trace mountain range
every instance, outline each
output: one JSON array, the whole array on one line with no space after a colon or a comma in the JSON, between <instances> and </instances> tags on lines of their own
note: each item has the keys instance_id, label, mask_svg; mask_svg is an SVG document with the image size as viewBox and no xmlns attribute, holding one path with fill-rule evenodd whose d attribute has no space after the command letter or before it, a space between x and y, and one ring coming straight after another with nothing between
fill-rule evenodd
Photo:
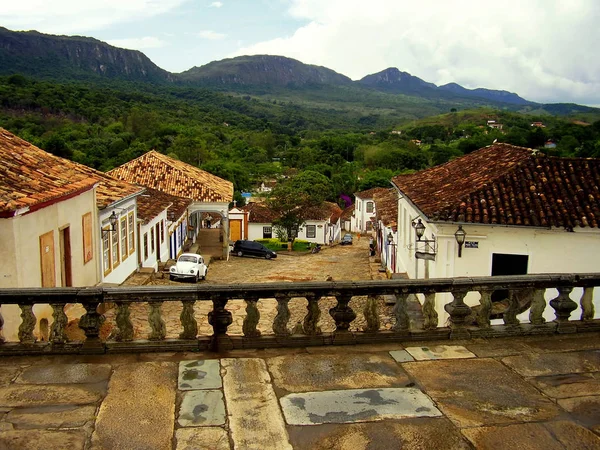
<instances>
[{"instance_id":1,"label":"mountain range","mask_svg":"<svg viewBox=\"0 0 600 450\"><path fill-rule=\"evenodd\" d=\"M244 56L216 61L178 73L171 73L159 67L140 51L121 49L93 38L77 36L59 36L44 34L34 31L13 31L0 27L0 75L20 74L38 78L62 81L80 80L150 82L156 84L172 84L194 86L217 90L251 94L263 94L285 90L321 90L320 97L331 95L338 98L347 91L373 102L382 97L372 96L376 93L396 96L401 95L416 99L439 105L442 110L450 103L465 107L480 106L492 106L516 110L520 108L539 109L544 106L526 100L515 93L500 90L482 89L467 89L455 83L437 86L396 68L389 68L356 81L325 67L306 64L287 57L266 55ZM553 108L558 111L583 112L591 108L575 105Z\"/></svg>"}]
</instances>

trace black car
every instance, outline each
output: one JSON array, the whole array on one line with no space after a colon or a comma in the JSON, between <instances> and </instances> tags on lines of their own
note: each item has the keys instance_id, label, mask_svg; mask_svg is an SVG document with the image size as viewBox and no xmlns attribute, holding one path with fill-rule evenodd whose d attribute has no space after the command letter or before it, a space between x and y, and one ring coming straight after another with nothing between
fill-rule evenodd
<instances>
[{"instance_id":1,"label":"black car","mask_svg":"<svg viewBox=\"0 0 600 450\"><path fill-rule=\"evenodd\" d=\"M341 245L352 245L353 241L352 235L349 233L345 233L340 242Z\"/></svg>"},{"instance_id":2,"label":"black car","mask_svg":"<svg viewBox=\"0 0 600 450\"><path fill-rule=\"evenodd\" d=\"M238 256L252 256L263 257L266 259L277 258L277 253L269 249L262 244L258 242L246 240L237 240L234 244L232 252Z\"/></svg>"}]
</instances>

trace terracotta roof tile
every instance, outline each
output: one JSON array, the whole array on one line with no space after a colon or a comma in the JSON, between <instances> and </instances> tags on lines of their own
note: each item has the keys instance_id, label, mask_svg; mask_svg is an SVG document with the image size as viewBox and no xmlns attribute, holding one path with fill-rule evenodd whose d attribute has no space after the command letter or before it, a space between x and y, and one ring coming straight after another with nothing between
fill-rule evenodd
<instances>
[{"instance_id":1,"label":"terracotta roof tile","mask_svg":"<svg viewBox=\"0 0 600 450\"><path fill-rule=\"evenodd\" d=\"M342 220L350 220L355 210L355 205L353 204L344 209L341 215Z\"/></svg>"},{"instance_id":2,"label":"terracotta roof tile","mask_svg":"<svg viewBox=\"0 0 600 450\"><path fill-rule=\"evenodd\" d=\"M230 202L233 197L233 187L232 183L193 166L169 157L153 150L123 165L108 172L112 176L126 181L155 189L176 196L204 202Z\"/></svg>"},{"instance_id":3,"label":"terracotta roof tile","mask_svg":"<svg viewBox=\"0 0 600 450\"><path fill-rule=\"evenodd\" d=\"M428 218L435 220L492 224L574 228L578 226L597 228L600 224L600 159L586 159L547 157L530 149L504 144L496 144L482 149L442 165L412 174L397 176L392 181Z\"/></svg>"},{"instance_id":4,"label":"terracotta roof tile","mask_svg":"<svg viewBox=\"0 0 600 450\"><path fill-rule=\"evenodd\" d=\"M335 223L339 218L342 212L341 208L336 203L328 202L324 202L319 206L307 208L302 212L306 220L326 220ZM277 219L278 215L264 204L255 202L252 202L241 208L249 213L249 223L270 223Z\"/></svg>"},{"instance_id":5,"label":"terracotta roof tile","mask_svg":"<svg viewBox=\"0 0 600 450\"><path fill-rule=\"evenodd\" d=\"M255 202L251 202L240 209L248 212L248 221L251 223L272 223L278 217L276 213L269 208L264 204Z\"/></svg>"},{"instance_id":6,"label":"terracotta roof tile","mask_svg":"<svg viewBox=\"0 0 600 450\"><path fill-rule=\"evenodd\" d=\"M167 217L169 221L174 221L183 215L192 200L180 197L173 196L151 188L146 188L145 192L137 198L138 218L142 219L145 225L158 215L168 207Z\"/></svg>"},{"instance_id":7,"label":"terracotta roof tile","mask_svg":"<svg viewBox=\"0 0 600 450\"><path fill-rule=\"evenodd\" d=\"M392 227L397 225L398 209L398 197L396 189L391 188L383 192L376 192L373 198L375 203L376 215L377 219L382 221L385 226Z\"/></svg>"},{"instance_id":8,"label":"terracotta roof tile","mask_svg":"<svg viewBox=\"0 0 600 450\"><path fill-rule=\"evenodd\" d=\"M370 189L354 193L355 197L357 197L363 199L372 199L375 194L380 193L387 191L388 188L380 187L375 187Z\"/></svg>"}]
</instances>

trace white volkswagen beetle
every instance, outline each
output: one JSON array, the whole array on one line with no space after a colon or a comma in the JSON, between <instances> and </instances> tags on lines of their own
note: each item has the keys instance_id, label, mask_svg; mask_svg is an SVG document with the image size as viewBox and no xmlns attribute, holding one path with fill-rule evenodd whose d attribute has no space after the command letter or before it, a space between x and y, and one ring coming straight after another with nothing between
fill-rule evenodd
<instances>
[{"instance_id":1,"label":"white volkswagen beetle","mask_svg":"<svg viewBox=\"0 0 600 450\"><path fill-rule=\"evenodd\" d=\"M169 276L171 280L180 279L192 279L196 282L204 278L205 280L208 268L204 263L203 257L201 255L193 253L183 253L178 259L175 265L170 268Z\"/></svg>"}]
</instances>

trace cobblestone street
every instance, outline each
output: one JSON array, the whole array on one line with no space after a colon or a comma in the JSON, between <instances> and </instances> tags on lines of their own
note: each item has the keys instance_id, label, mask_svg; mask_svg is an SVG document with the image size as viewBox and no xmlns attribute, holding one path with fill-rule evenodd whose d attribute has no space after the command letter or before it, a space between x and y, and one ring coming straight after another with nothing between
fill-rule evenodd
<instances>
[{"instance_id":1,"label":"cobblestone street","mask_svg":"<svg viewBox=\"0 0 600 450\"><path fill-rule=\"evenodd\" d=\"M366 236L359 240L355 235L353 245L324 247L320 253L315 254L279 252L277 259L269 260L259 258L231 256L229 260L215 260L210 263L207 279L201 283L211 284L264 283L315 281L368 280L383 276L377 270L378 266L369 255L369 240ZM165 302L162 307L162 314L167 326L167 338L176 338L181 330L179 318L182 307L181 303ZM258 329L265 334L270 334L276 313L276 299L261 299L259 303L260 318ZM131 318L134 325L136 338L145 338L150 332L147 317L147 304L133 304L131 308ZM233 313L233 322L227 332L231 335L241 335L246 305L242 299L228 302L227 309ZM212 302L196 302L195 313L200 335L212 335L212 328L208 323L208 314L212 309ZM291 328L302 322L306 314L307 301L303 298L293 298L289 304L291 315L289 324ZM328 312L336 303L336 298L322 298L321 303L321 317L320 324L322 331L334 331L334 323ZM366 297L354 297L350 303L357 316L350 330L360 330L365 323L362 312L366 302ZM145 285L180 285L178 281L170 281L167 275L154 274ZM105 315L107 319L103 334L109 334L114 325L115 310L110 310ZM383 319L382 328L391 328L391 322L385 306L381 300L379 306Z\"/></svg>"}]
</instances>

